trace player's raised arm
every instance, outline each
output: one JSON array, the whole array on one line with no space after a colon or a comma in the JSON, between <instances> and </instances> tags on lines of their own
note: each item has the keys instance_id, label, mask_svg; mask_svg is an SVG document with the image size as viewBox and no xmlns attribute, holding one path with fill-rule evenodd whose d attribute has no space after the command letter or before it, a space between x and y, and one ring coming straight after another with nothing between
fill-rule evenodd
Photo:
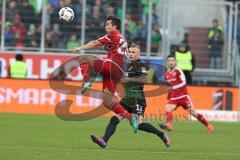
<instances>
[{"instance_id":1,"label":"player's raised arm","mask_svg":"<svg viewBox=\"0 0 240 160\"><path fill-rule=\"evenodd\" d=\"M87 50L95 48L103 45L103 43L102 43L98 40L93 40L81 46L73 48L72 52L75 53L76 53L82 50Z\"/></svg>"}]
</instances>

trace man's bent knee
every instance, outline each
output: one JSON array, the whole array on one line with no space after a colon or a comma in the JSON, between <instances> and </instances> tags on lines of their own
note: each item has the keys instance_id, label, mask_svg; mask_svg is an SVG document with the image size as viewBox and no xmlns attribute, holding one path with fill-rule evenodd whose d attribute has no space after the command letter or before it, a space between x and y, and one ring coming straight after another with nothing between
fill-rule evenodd
<instances>
[{"instance_id":1,"label":"man's bent knee","mask_svg":"<svg viewBox=\"0 0 240 160\"><path fill-rule=\"evenodd\" d=\"M175 110L176 109L176 105L172 104L167 104L165 107L165 111L167 112L171 112Z\"/></svg>"},{"instance_id":2,"label":"man's bent knee","mask_svg":"<svg viewBox=\"0 0 240 160\"><path fill-rule=\"evenodd\" d=\"M79 62L81 63L85 63L83 62L90 64L88 65L92 66L94 61L94 56L90 55L83 55L79 56Z\"/></svg>"},{"instance_id":3,"label":"man's bent knee","mask_svg":"<svg viewBox=\"0 0 240 160\"><path fill-rule=\"evenodd\" d=\"M114 96L114 94L107 90L104 90L103 93L103 103L107 108L111 109L111 108L116 102Z\"/></svg>"},{"instance_id":4,"label":"man's bent knee","mask_svg":"<svg viewBox=\"0 0 240 160\"><path fill-rule=\"evenodd\" d=\"M143 123L143 116L141 115L139 115L138 119L138 123L139 125Z\"/></svg>"},{"instance_id":5,"label":"man's bent knee","mask_svg":"<svg viewBox=\"0 0 240 160\"><path fill-rule=\"evenodd\" d=\"M190 114L195 117L199 116L198 115L198 114L195 109L190 108Z\"/></svg>"}]
</instances>

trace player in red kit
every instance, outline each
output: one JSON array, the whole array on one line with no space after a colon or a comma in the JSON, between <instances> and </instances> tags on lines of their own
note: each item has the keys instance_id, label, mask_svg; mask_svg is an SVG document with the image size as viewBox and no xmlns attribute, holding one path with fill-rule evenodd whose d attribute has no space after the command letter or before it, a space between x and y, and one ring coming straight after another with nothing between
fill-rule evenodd
<instances>
[{"instance_id":1,"label":"player in red kit","mask_svg":"<svg viewBox=\"0 0 240 160\"><path fill-rule=\"evenodd\" d=\"M82 93L86 92L89 87L90 87L92 83L89 79L89 65L93 70L94 72L102 74L103 78L103 100L104 106L110 109L118 115L120 115L126 118L130 121L132 126L133 126L134 132L137 132L138 126L137 119L137 115L131 114L123 108L114 96L116 90L116 86L118 82L119 84L121 77L122 79L124 64L124 56L128 53L127 42L123 35L121 35L120 31L121 23L120 19L119 19L110 15L107 19L105 29L107 34L104 36L96 40L93 40L82 46L74 48L73 51L74 53L78 52L82 50L86 50L101 46L104 46L107 51L108 51L107 58L99 58L92 56L87 55L83 55L79 57L79 61L82 71L81 69L84 79L84 83L81 91Z\"/></svg>"},{"instance_id":2,"label":"player in red kit","mask_svg":"<svg viewBox=\"0 0 240 160\"><path fill-rule=\"evenodd\" d=\"M168 101L165 110L167 117L166 123L165 124L161 124L160 127L169 131L172 131L173 127L172 126L173 116L172 111L173 111L178 108L177 107L181 106L185 109L188 109L190 114L196 118L203 124L206 126L209 132L213 132L214 131L214 127L207 121L205 117L198 113L196 111L193 107L191 100L186 87L186 81L185 76L182 70L176 67L176 60L174 56L170 55L167 59L167 62L169 69L165 74L165 78L169 86L168 97Z\"/></svg>"}]
</instances>

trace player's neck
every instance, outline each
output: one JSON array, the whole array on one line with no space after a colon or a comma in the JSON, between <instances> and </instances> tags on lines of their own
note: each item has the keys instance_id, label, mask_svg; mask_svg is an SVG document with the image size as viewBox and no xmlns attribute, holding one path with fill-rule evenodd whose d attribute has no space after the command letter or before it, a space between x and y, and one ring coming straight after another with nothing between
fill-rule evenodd
<instances>
[{"instance_id":1,"label":"player's neck","mask_svg":"<svg viewBox=\"0 0 240 160\"><path fill-rule=\"evenodd\" d=\"M140 61L139 57L138 59L133 60L129 61L132 63Z\"/></svg>"},{"instance_id":2,"label":"player's neck","mask_svg":"<svg viewBox=\"0 0 240 160\"><path fill-rule=\"evenodd\" d=\"M111 32L111 33L114 32L119 32L119 30L115 29L114 28Z\"/></svg>"},{"instance_id":3,"label":"player's neck","mask_svg":"<svg viewBox=\"0 0 240 160\"><path fill-rule=\"evenodd\" d=\"M175 71L175 66L174 68L170 68L171 73L174 69Z\"/></svg>"}]
</instances>

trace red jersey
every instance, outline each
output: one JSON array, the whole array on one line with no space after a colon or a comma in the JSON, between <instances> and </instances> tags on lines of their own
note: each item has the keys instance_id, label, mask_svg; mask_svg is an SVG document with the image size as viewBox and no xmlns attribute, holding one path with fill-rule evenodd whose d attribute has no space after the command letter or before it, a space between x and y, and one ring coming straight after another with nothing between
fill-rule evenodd
<instances>
[{"instance_id":1,"label":"red jersey","mask_svg":"<svg viewBox=\"0 0 240 160\"><path fill-rule=\"evenodd\" d=\"M108 52L107 58L109 59L113 59L113 57L117 57L118 58L123 59L126 54L127 56L127 42L124 36L118 31L114 31L98 39L101 43L105 45L105 48Z\"/></svg>"},{"instance_id":2,"label":"red jersey","mask_svg":"<svg viewBox=\"0 0 240 160\"><path fill-rule=\"evenodd\" d=\"M24 24L20 23L18 24L14 24L11 26L11 30L14 34L15 36L16 34L17 38L21 39L22 41L26 36L26 26L25 28Z\"/></svg>"},{"instance_id":3,"label":"red jersey","mask_svg":"<svg viewBox=\"0 0 240 160\"><path fill-rule=\"evenodd\" d=\"M188 92L186 86L186 79L184 74L182 70L176 67L172 70L170 70L165 73L165 80L167 81L168 85L172 87L172 90L168 92L168 100L174 100L182 98L188 96Z\"/></svg>"}]
</instances>

